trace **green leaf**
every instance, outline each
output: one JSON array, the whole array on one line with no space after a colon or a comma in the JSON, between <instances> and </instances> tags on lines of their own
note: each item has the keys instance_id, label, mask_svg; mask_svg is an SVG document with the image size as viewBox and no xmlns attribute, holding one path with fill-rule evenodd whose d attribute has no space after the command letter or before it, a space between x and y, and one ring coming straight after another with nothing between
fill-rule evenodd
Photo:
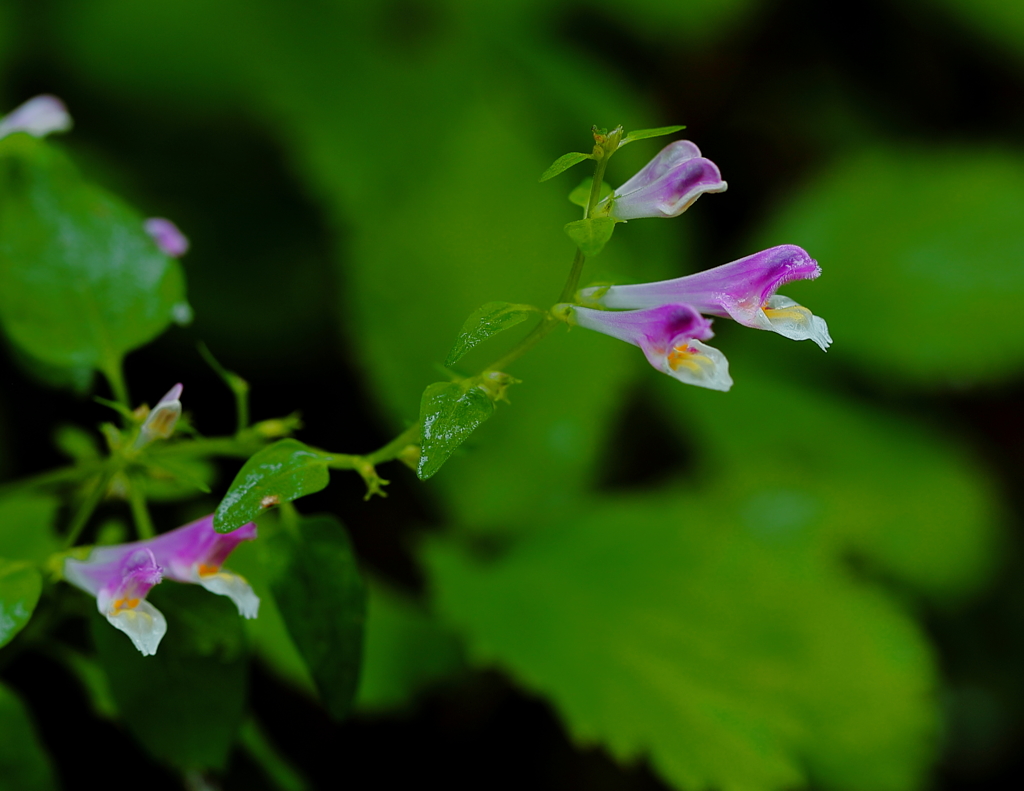
<instances>
[{"instance_id":1,"label":"green leaf","mask_svg":"<svg viewBox=\"0 0 1024 791\"><path fill-rule=\"evenodd\" d=\"M29 563L8 561L0 558L0 648L10 642L29 621L39 600L42 588L42 578L38 570Z\"/></svg>"},{"instance_id":2,"label":"green leaf","mask_svg":"<svg viewBox=\"0 0 1024 791\"><path fill-rule=\"evenodd\" d=\"M613 234L616 221L610 217L598 217L596 218L588 218L568 223L564 229L583 254L590 257L595 256L601 252Z\"/></svg>"},{"instance_id":3,"label":"green leaf","mask_svg":"<svg viewBox=\"0 0 1024 791\"><path fill-rule=\"evenodd\" d=\"M139 479L143 486L147 499L159 501L175 501L194 496L197 490L206 493L211 493L210 485L216 477L216 467L207 459L195 459L175 458L167 456L146 457L146 476Z\"/></svg>"},{"instance_id":4,"label":"green leaf","mask_svg":"<svg viewBox=\"0 0 1024 791\"><path fill-rule=\"evenodd\" d=\"M455 450L473 431L493 414L494 405L490 397L479 387L471 387L466 391L459 383L436 383L427 387L423 394L420 407L421 441L421 453L417 470L418 477L424 481L434 475Z\"/></svg>"},{"instance_id":5,"label":"green leaf","mask_svg":"<svg viewBox=\"0 0 1024 791\"><path fill-rule=\"evenodd\" d=\"M0 557L42 563L52 553L61 547L52 529L60 503L55 497L23 490L9 493L0 498Z\"/></svg>"},{"instance_id":6,"label":"green leaf","mask_svg":"<svg viewBox=\"0 0 1024 791\"><path fill-rule=\"evenodd\" d=\"M585 209L589 204L590 194L593 182L593 177L587 177L569 194L569 201ZM602 200L612 194L613 190L611 186L606 182L602 182L599 199Z\"/></svg>"},{"instance_id":7,"label":"green leaf","mask_svg":"<svg viewBox=\"0 0 1024 791\"><path fill-rule=\"evenodd\" d=\"M1024 8L1018 3L1009 3L1004 0L936 0L936 5L944 6L961 20L985 35L1004 49L1018 58L1024 60ZM917 8L917 13L930 13L924 8Z\"/></svg>"},{"instance_id":8,"label":"green leaf","mask_svg":"<svg viewBox=\"0 0 1024 791\"><path fill-rule=\"evenodd\" d=\"M297 537L284 530L274 536L275 545L288 557L284 567L272 582L273 594L285 624L315 683L325 707L334 718L342 719L349 713L358 685L366 617L366 588L345 529L335 517L319 516L300 520Z\"/></svg>"},{"instance_id":9,"label":"green leaf","mask_svg":"<svg viewBox=\"0 0 1024 791\"><path fill-rule=\"evenodd\" d=\"M215 513L214 524L216 530L223 533L230 532L253 520L267 509L283 502L288 502L324 489L329 482L328 463L332 457L312 449L297 440L288 438L279 441L259 451L248 460L236 476Z\"/></svg>"},{"instance_id":10,"label":"green leaf","mask_svg":"<svg viewBox=\"0 0 1024 791\"><path fill-rule=\"evenodd\" d=\"M731 370L742 373L742 381L725 400L695 388L681 389L672 381L656 382L665 424L675 423L687 435L701 458L714 458L723 480L729 481L733 501L744 504L753 528L783 539L794 530L813 529L822 548L838 559L854 554L862 567L881 578L898 580L905 588L944 605L963 599L990 579L998 554L1002 517L998 498L986 476L985 466L950 438L937 435L908 416L896 416L814 389L779 370L764 371L764 363L785 340L768 333L747 333L750 342L745 352L730 352ZM756 431L752 427L763 426L767 414L771 424Z\"/></svg>"},{"instance_id":11,"label":"green leaf","mask_svg":"<svg viewBox=\"0 0 1024 791\"><path fill-rule=\"evenodd\" d=\"M487 303L470 315L464 323L455 344L445 360L445 367L450 367L475 346L496 334L517 325L526 320L529 316L541 312L532 306L495 301Z\"/></svg>"},{"instance_id":12,"label":"green leaf","mask_svg":"<svg viewBox=\"0 0 1024 791\"><path fill-rule=\"evenodd\" d=\"M15 694L5 686L0 683L0 733L4 734L0 742L0 788L4 791L54 791L58 787L52 770L53 762L38 740L33 723L26 708Z\"/></svg>"},{"instance_id":13,"label":"green leaf","mask_svg":"<svg viewBox=\"0 0 1024 791\"><path fill-rule=\"evenodd\" d=\"M66 368L89 367L108 372L118 367L124 354L161 334L184 304L184 277L179 263L161 252L143 229L143 218L116 198L83 180L63 154L45 142L25 135L14 135L0 141L0 320L9 337L29 354L43 362Z\"/></svg>"},{"instance_id":14,"label":"green leaf","mask_svg":"<svg viewBox=\"0 0 1024 791\"><path fill-rule=\"evenodd\" d=\"M806 531L783 541L748 526L742 505L731 500L729 491L710 490L702 498L670 494L599 501L574 521L537 528L501 560L478 564L437 542L426 554L438 610L463 631L475 661L509 671L529 689L551 699L578 743L600 742L621 762L646 758L675 787L779 790L813 785L825 788L909 791L922 783L934 750L939 723L934 694L936 672L927 641L899 604L850 579L843 565L821 555Z\"/></svg>"},{"instance_id":15,"label":"green leaf","mask_svg":"<svg viewBox=\"0 0 1024 791\"><path fill-rule=\"evenodd\" d=\"M655 128L636 130L627 133L622 139L620 143L620 147L629 143L644 139L668 135L682 130L686 128L684 125L675 125Z\"/></svg>"},{"instance_id":16,"label":"green leaf","mask_svg":"<svg viewBox=\"0 0 1024 791\"><path fill-rule=\"evenodd\" d=\"M242 625L236 608L226 597L213 595L198 586L166 584L153 589L148 598L167 618L167 634L154 656L145 657L137 651L129 640L94 611L91 616L92 634L115 701L127 727L145 749L156 758L184 770L223 769L242 720L247 686L247 655Z\"/></svg>"},{"instance_id":17,"label":"green leaf","mask_svg":"<svg viewBox=\"0 0 1024 791\"><path fill-rule=\"evenodd\" d=\"M461 646L455 634L414 601L371 578L364 658L356 704L358 710L366 712L386 712L408 705L420 690L464 671L465 665Z\"/></svg>"},{"instance_id":18,"label":"green leaf","mask_svg":"<svg viewBox=\"0 0 1024 791\"><path fill-rule=\"evenodd\" d=\"M881 381L957 387L1015 377L1024 369L1024 322L1019 320L1019 307L1024 301L1024 169L1024 157L1007 151L969 149L943 150L921 148L878 150L849 157L808 185L769 225L750 249L782 242L799 244L821 263L823 274L814 284L793 283L783 291L828 321L836 341L828 357L853 362L865 374ZM974 321L983 316L986 342L973 332L957 330L955 316Z\"/></svg>"},{"instance_id":19,"label":"green leaf","mask_svg":"<svg viewBox=\"0 0 1024 791\"><path fill-rule=\"evenodd\" d=\"M592 157L588 154L575 152L571 152L561 156L550 166L545 170L540 179L540 183L548 180L583 161Z\"/></svg>"}]
</instances>

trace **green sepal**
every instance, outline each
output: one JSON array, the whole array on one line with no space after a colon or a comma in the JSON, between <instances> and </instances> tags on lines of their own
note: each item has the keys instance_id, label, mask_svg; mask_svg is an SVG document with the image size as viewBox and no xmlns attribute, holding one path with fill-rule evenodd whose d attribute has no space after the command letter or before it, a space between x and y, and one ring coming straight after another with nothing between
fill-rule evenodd
<instances>
[{"instance_id":1,"label":"green sepal","mask_svg":"<svg viewBox=\"0 0 1024 791\"><path fill-rule=\"evenodd\" d=\"M109 373L118 368L125 353L157 337L185 307L183 270L178 262L161 252L143 228L143 217L114 196L83 180L69 160L55 147L26 135L14 135L0 140L0 319L8 336L29 355L46 364L63 369L93 368Z\"/></svg>"},{"instance_id":2,"label":"green sepal","mask_svg":"<svg viewBox=\"0 0 1024 791\"><path fill-rule=\"evenodd\" d=\"M416 471L420 480L427 480L435 474L454 451L475 429L493 414L494 406L492 399L484 390L477 386L466 389L458 383L436 383L427 387L423 394L420 408L421 440L421 452Z\"/></svg>"},{"instance_id":3,"label":"green sepal","mask_svg":"<svg viewBox=\"0 0 1024 791\"><path fill-rule=\"evenodd\" d=\"M620 142L619 147L639 140L668 135L682 130L687 128L683 125L668 126L655 128L637 130L627 133Z\"/></svg>"},{"instance_id":4,"label":"green sepal","mask_svg":"<svg viewBox=\"0 0 1024 791\"><path fill-rule=\"evenodd\" d=\"M7 644L21 631L31 618L42 591L42 578L38 570L32 565L26 562L14 562L0 559L0 647Z\"/></svg>"},{"instance_id":5,"label":"green sepal","mask_svg":"<svg viewBox=\"0 0 1024 791\"><path fill-rule=\"evenodd\" d=\"M544 172L540 178L540 183L548 180L579 163L587 159L591 159L592 155L578 152L571 152L561 156Z\"/></svg>"},{"instance_id":6,"label":"green sepal","mask_svg":"<svg viewBox=\"0 0 1024 791\"><path fill-rule=\"evenodd\" d=\"M288 502L324 489L329 482L328 463L332 460L331 456L312 449L297 440L289 438L279 441L259 451L248 460L236 476L214 514L214 528L221 533L230 532L249 522L269 508L284 502Z\"/></svg>"},{"instance_id":7,"label":"green sepal","mask_svg":"<svg viewBox=\"0 0 1024 791\"><path fill-rule=\"evenodd\" d=\"M247 687L248 654L241 619L232 601L192 585L164 584L151 591L148 598L167 619L167 635L154 656L143 656L122 633L111 626L95 609L90 617L92 636L114 700L125 725L148 752L156 758L186 771L224 768L243 717Z\"/></svg>"},{"instance_id":8,"label":"green sepal","mask_svg":"<svg viewBox=\"0 0 1024 791\"><path fill-rule=\"evenodd\" d=\"M579 220L567 224L564 229L583 254L592 257L600 253L612 236L616 222L612 217L597 217Z\"/></svg>"},{"instance_id":9,"label":"green sepal","mask_svg":"<svg viewBox=\"0 0 1024 791\"><path fill-rule=\"evenodd\" d=\"M367 590L345 528L335 517L325 515L301 519L296 531L283 530L274 535L272 549L280 548L287 559L281 571L271 583L272 592L289 634L312 677L325 707L332 717L342 720L350 711L358 686L362 656L367 604Z\"/></svg>"},{"instance_id":10,"label":"green sepal","mask_svg":"<svg viewBox=\"0 0 1024 791\"><path fill-rule=\"evenodd\" d=\"M541 312L533 306L496 301L487 303L472 313L463 324L455 343L444 363L445 367L450 367L475 346L496 334L519 324L527 319L531 314Z\"/></svg>"},{"instance_id":11,"label":"green sepal","mask_svg":"<svg viewBox=\"0 0 1024 791\"><path fill-rule=\"evenodd\" d=\"M585 178L569 195L568 198L570 202L583 208L588 207L593 180L593 176ZM613 188L606 182L602 182L598 200L602 200L612 194Z\"/></svg>"}]
</instances>

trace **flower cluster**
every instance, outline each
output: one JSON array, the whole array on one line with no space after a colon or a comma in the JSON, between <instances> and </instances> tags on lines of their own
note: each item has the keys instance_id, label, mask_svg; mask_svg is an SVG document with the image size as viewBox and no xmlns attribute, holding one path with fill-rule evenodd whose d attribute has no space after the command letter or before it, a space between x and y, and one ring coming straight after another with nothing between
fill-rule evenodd
<instances>
[{"instance_id":1,"label":"flower cluster","mask_svg":"<svg viewBox=\"0 0 1024 791\"><path fill-rule=\"evenodd\" d=\"M577 293L577 304L556 306L554 314L571 324L582 326L638 345L655 368L684 382L724 392L732 386L727 361L719 351L702 343L714 336L706 315L732 318L745 326L773 331L793 340L812 340L825 351L832 342L825 321L794 301L775 292L790 281L819 277L821 267L801 247L783 244L715 268L676 279L634 285L589 287ZM698 148L688 141L677 141L664 148L652 161L597 207L617 220L678 216L704 192L721 192L727 188L716 166L701 156Z\"/></svg>"},{"instance_id":2,"label":"flower cluster","mask_svg":"<svg viewBox=\"0 0 1024 791\"><path fill-rule=\"evenodd\" d=\"M148 540L94 548L86 560L65 559L64 576L67 581L96 597L98 609L114 627L126 633L139 651L145 655L154 654L167 629L165 617L145 599L149 591L164 578L181 582L198 584L211 592L229 597L245 618L256 618L260 601L244 578L223 568L223 563L241 541L256 539L256 524L250 523L228 534L216 533L211 515Z\"/></svg>"}]
</instances>

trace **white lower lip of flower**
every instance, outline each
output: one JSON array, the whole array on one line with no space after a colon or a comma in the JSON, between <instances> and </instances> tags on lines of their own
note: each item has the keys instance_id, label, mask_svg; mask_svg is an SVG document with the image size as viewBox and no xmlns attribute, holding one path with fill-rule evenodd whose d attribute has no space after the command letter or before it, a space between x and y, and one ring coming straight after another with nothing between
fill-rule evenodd
<instances>
[{"instance_id":1,"label":"white lower lip of flower","mask_svg":"<svg viewBox=\"0 0 1024 791\"><path fill-rule=\"evenodd\" d=\"M158 610L145 600L141 600L131 607L125 606L105 610L101 607L100 609L111 625L125 633L140 652L146 656L155 654L159 644L166 632L167 627L165 618Z\"/></svg>"},{"instance_id":2,"label":"white lower lip of flower","mask_svg":"<svg viewBox=\"0 0 1024 791\"><path fill-rule=\"evenodd\" d=\"M728 361L720 351L694 339L676 338L663 356L660 365L656 365L660 370L684 383L724 392L729 390L733 383L728 371Z\"/></svg>"},{"instance_id":3,"label":"white lower lip of flower","mask_svg":"<svg viewBox=\"0 0 1024 791\"><path fill-rule=\"evenodd\" d=\"M825 321L791 299L783 296L776 295L769 298L764 307L756 317L759 328L770 330L793 340L811 339L823 350L827 351L832 341Z\"/></svg>"},{"instance_id":4,"label":"white lower lip of flower","mask_svg":"<svg viewBox=\"0 0 1024 791\"><path fill-rule=\"evenodd\" d=\"M253 619L257 617L260 601L247 581L239 575L222 569L214 573L202 574L195 572L195 582L214 594L227 596L234 602L242 616L249 619Z\"/></svg>"}]
</instances>

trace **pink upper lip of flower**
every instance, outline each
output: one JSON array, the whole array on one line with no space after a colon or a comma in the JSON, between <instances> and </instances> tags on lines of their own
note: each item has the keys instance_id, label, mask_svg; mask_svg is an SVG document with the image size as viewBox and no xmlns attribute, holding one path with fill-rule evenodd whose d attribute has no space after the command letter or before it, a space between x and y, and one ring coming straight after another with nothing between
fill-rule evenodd
<instances>
[{"instance_id":1,"label":"pink upper lip of flower","mask_svg":"<svg viewBox=\"0 0 1024 791\"><path fill-rule=\"evenodd\" d=\"M604 307L614 308L639 309L672 302L685 302L705 314L729 316L745 324L751 322L755 314L780 287L795 280L818 278L821 271L817 262L803 249L795 245L780 245L721 266L675 279L641 284L583 289L580 293L582 300L597 299Z\"/></svg>"},{"instance_id":2,"label":"pink upper lip of flower","mask_svg":"<svg viewBox=\"0 0 1024 791\"><path fill-rule=\"evenodd\" d=\"M581 326L601 332L641 347L664 347L680 336L700 340L710 339L714 334L711 328L711 322L690 306L683 304L662 304L650 309L630 311L603 311L580 307L574 307L575 322Z\"/></svg>"},{"instance_id":3,"label":"pink upper lip of flower","mask_svg":"<svg viewBox=\"0 0 1024 791\"><path fill-rule=\"evenodd\" d=\"M642 169L614 192L603 204L610 207L610 214L619 221L650 217L674 217L682 213L704 192L722 192L728 187L715 164L700 155L700 149L690 141L680 140L668 145Z\"/></svg>"}]
</instances>

